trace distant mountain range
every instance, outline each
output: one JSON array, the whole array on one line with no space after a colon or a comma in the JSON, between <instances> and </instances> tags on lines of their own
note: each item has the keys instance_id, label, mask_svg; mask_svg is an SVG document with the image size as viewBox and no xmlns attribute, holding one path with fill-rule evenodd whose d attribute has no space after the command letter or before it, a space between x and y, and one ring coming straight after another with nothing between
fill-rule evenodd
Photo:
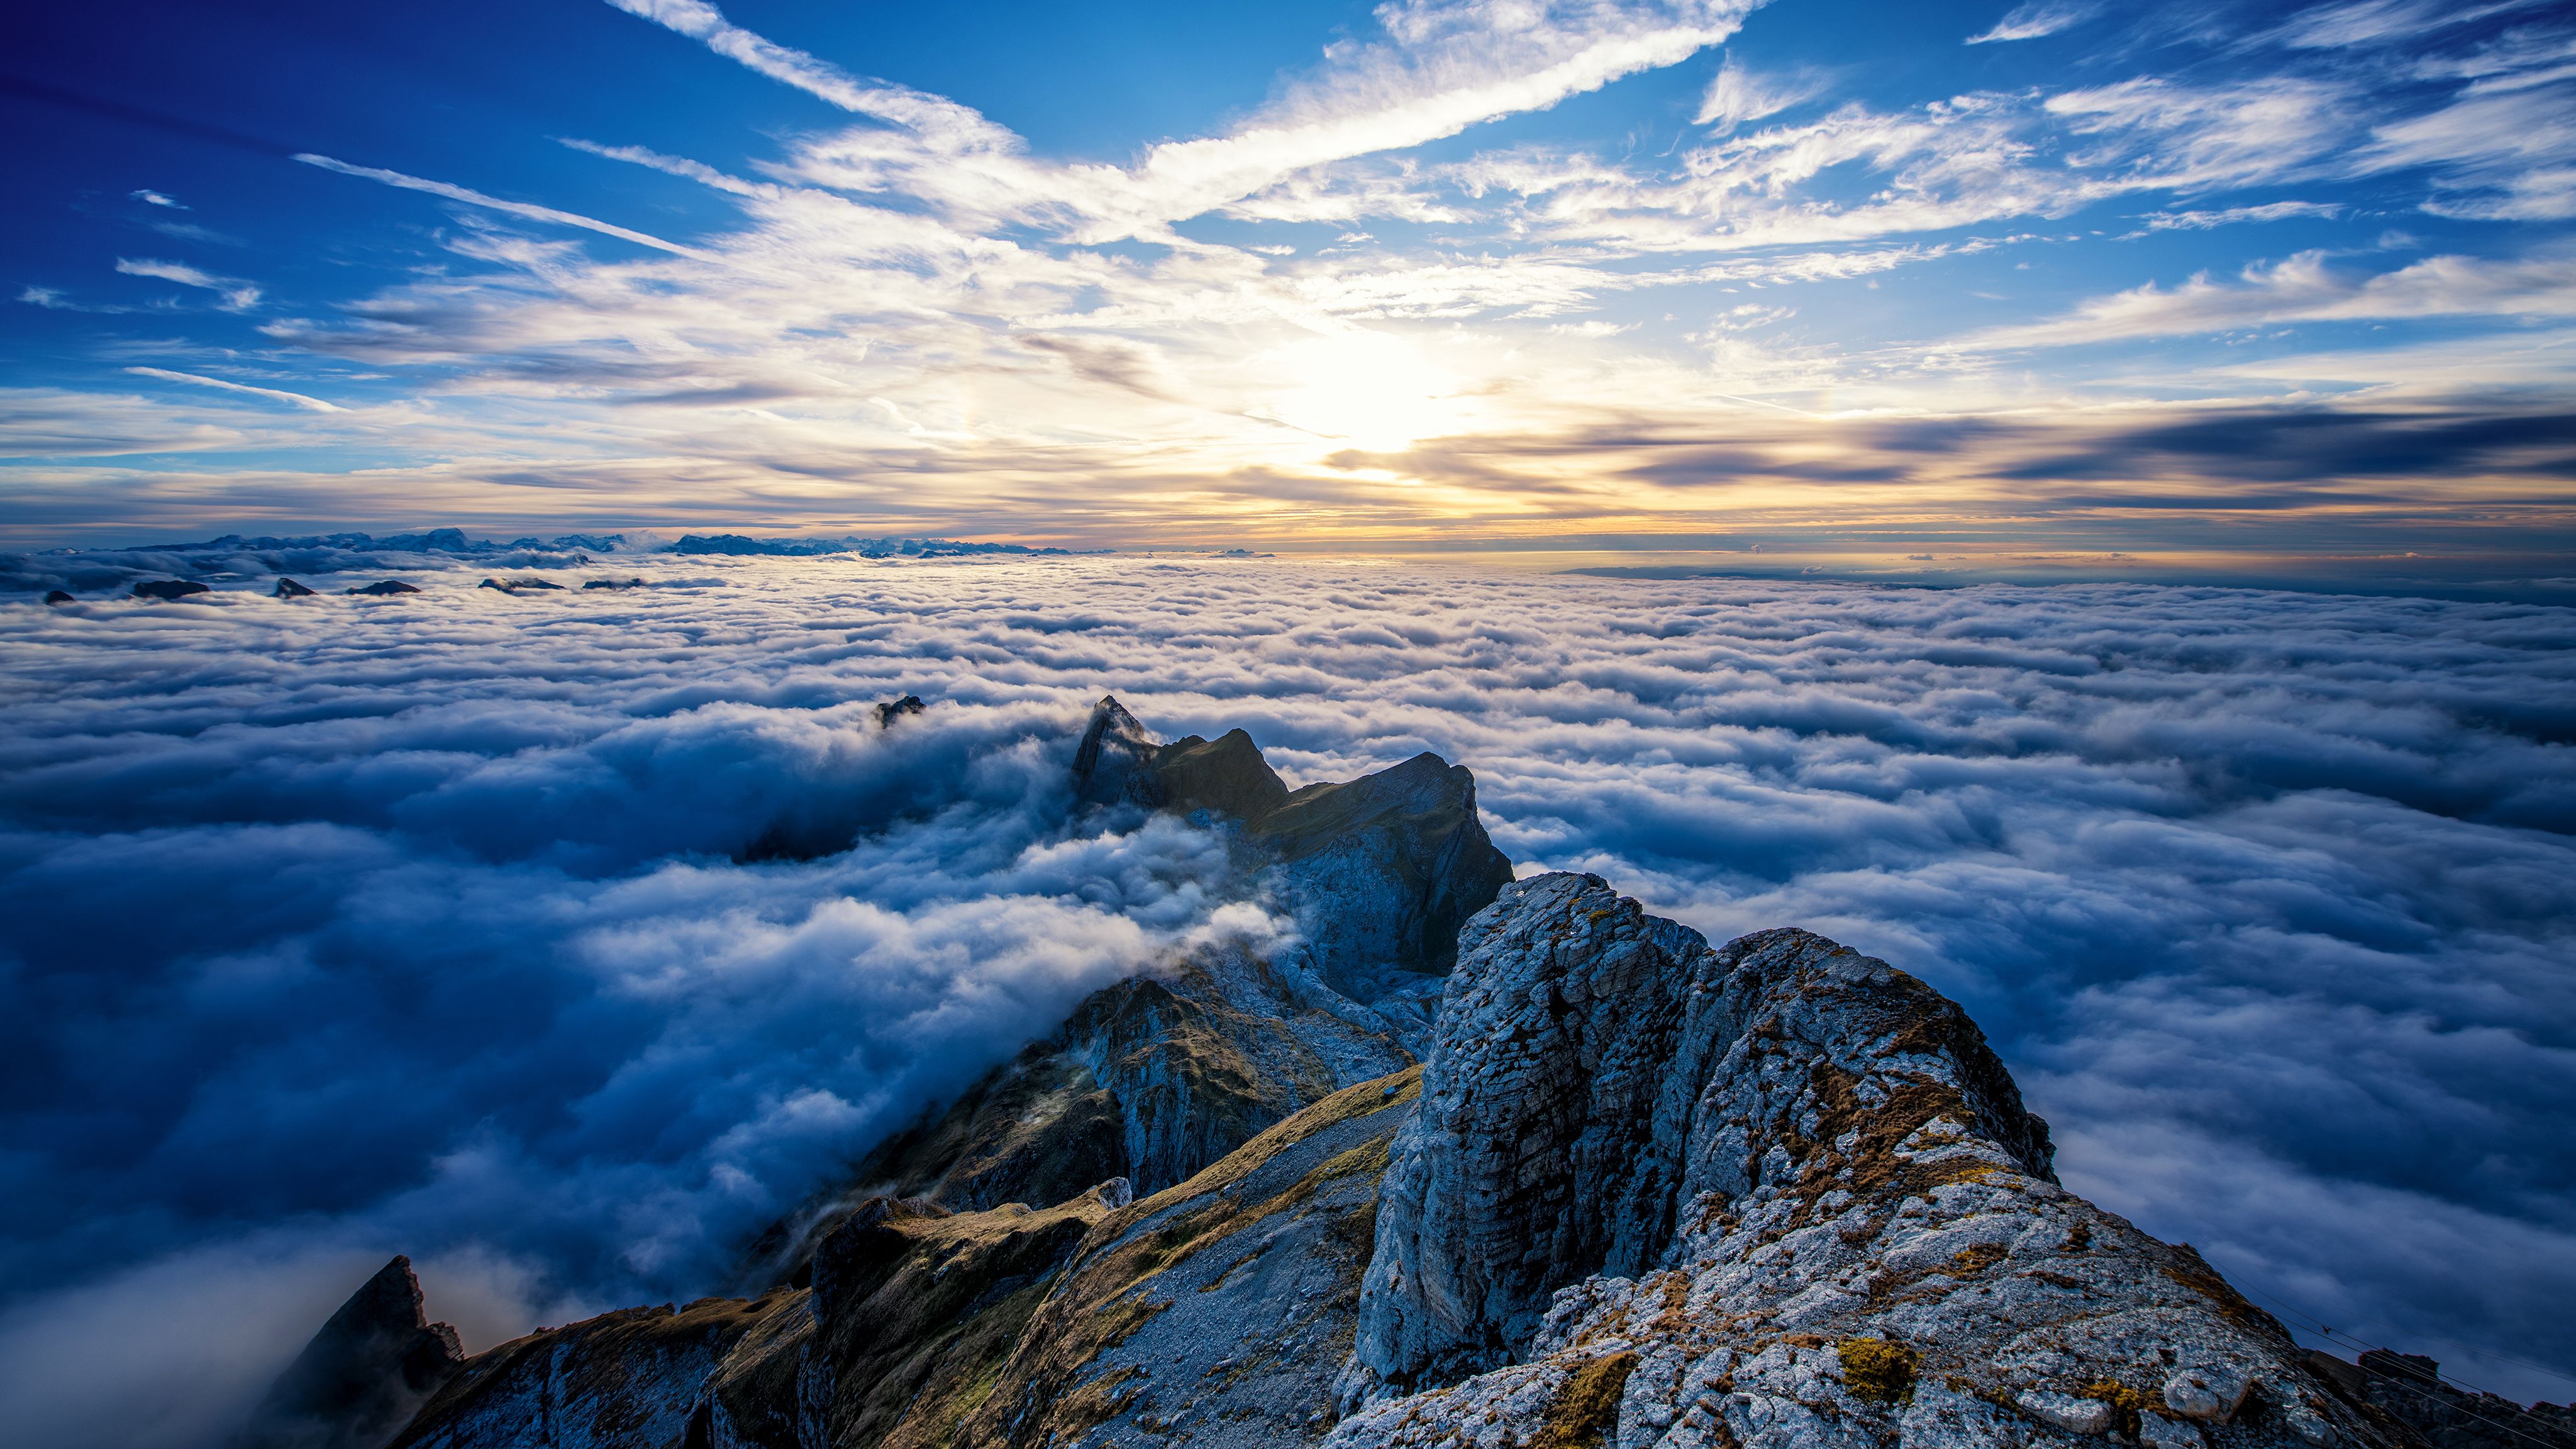
<instances>
[{"instance_id":1,"label":"distant mountain range","mask_svg":"<svg viewBox=\"0 0 2576 1449\"><path fill-rule=\"evenodd\" d=\"M801 556L856 553L871 557L933 557L989 554L1067 555L1071 549L918 537L758 538L739 534L685 535L672 542L624 534L568 534L547 538L529 536L506 541L470 538L458 528L440 528L424 532L377 537L359 531L305 536L247 536L235 534L204 541L139 544L104 550L59 550L55 552L190 553L251 553L293 550L328 549L352 552L433 552L472 556L533 551L639 552L751 556Z\"/></svg>"},{"instance_id":2,"label":"distant mountain range","mask_svg":"<svg viewBox=\"0 0 2576 1449\"><path fill-rule=\"evenodd\" d=\"M2187 1245L2166 1245L2058 1184L2049 1132L1962 1008L1901 970L1799 929L1766 930L1719 946L1579 873L1519 879L1480 825L1472 774L1428 753L1360 780L1288 790L1245 731L1162 743L1114 699L1099 702L1073 760L1076 827L1172 812L1220 833L1241 895L1294 916L1288 945L1202 945L1086 999L1059 1029L875 1152L749 1247L737 1296L622 1310L463 1356L397 1257L322 1329L237 1441L242 1449L630 1449L1141 1446L1507 1449L2187 1449L2576 1449L2576 1414L2460 1394L2426 1360L2375 1352L2356 1364L2306 1350ZM776 855L828 855L847 841L778 841ZM873 728L904 729L909 700L884 709Z\"/></svg>"},{"instance_id":3,"label":"distant mountain range","mask_svg":"<svg viewBox=\"0 0 2576 1449\"><path fill-rule=\"evenodd\" d=\"M687 534L673 540L650 534L564 534L548 538L476 539L453 527L386 536L355 532L292 536L228 534L214 539L0 554L0 592L65 590L122 593L136 582L159 578L210 578L441 567L440 558L469 559L488 566L540 568L577 566L595 555L643 555L797 557L831 555L928 560L982 556L1070 556L1075 550L927 537L762 538L739 534Z\"/></svg>"}]
</instances>

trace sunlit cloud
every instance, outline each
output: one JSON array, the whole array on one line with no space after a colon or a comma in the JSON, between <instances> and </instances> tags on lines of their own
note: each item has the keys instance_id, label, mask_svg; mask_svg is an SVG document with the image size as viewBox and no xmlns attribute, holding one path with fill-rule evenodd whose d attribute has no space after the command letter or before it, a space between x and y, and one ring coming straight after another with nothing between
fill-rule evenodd
<instances>
[{"instance_id":1,"label":"sunlit cloud","mask_svg":"<svg viewBox=\"0 0 2576 1449\"><path fill-rule=\"evenodd\" d=\"M1823 94L1830 85L1825 77L1810 75L1787 77L1757 76L1730 55L1710 83L1692 123L1716 128L1723 134L1749 122L1763 119Z\"/></svg>"}]
</instances>

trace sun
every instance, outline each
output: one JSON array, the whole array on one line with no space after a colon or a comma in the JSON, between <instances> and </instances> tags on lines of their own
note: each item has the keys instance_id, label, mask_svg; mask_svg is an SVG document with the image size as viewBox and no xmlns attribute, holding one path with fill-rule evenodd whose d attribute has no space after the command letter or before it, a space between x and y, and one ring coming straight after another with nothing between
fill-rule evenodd
<instances>
[{"instance_id":1,"label":"sun","mask_svg":"<svg viewBox=\"0 0 2576 1449\"><path fill-rule=\"evenodd\" d=\"M1418 345L1400 336L1365 329L1308 338L1277 350L1261 362L1279 389L1255 413L1343 446L1372 450L1398 449L1419 439L1457 430L1464 421L1465 407L1455 377L1427 357Z\"/></svg>"}]
</instances>

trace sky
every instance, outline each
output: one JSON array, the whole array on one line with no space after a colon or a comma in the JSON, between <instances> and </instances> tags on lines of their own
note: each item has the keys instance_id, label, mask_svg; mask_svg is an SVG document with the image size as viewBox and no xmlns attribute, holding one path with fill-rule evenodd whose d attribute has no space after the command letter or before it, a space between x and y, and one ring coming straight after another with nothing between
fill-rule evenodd
<instances>
[{"instance_id":1,"label":"sky","mask_svg":"<svg viewBox=\"0 0 2576 1449\"><path fill-rule=\"evenodd\" d=\"M11 225L0 237L0 546L458 524L495 532L642 527L956 535L1096 547L1708 549L1805 553L1840 570L2029 557L2160 578L2239 571L2564 581L2576 456L2569 347L2576 309L2576 22L2551 3L2331 0L2304 7L2208 3L1490 0L1195 6L561 0L365 6L129 0L25 14L0 73Z\"/></svg>"},{"instance_id":2,"label":"sky","mask_svg":"<svg viewBox=\"0 0 2576 1449\"><path fill-rule=\"evenodd\" d=\"M1584 869L1712 938L1803 925L1916 974L1967 1007L2052 1128L2066 1184L2168 1241L2187 1241L2281 1317L2435 1357L2461 1382L2559 1403L2576 1397L2576 1149L2564 1127L2576 1107L2576 611L2544 605L2151 585L1904 587L1846 582L1607 577L1371 558L613 559L642 588L502 594L479 558L348 556L293 601L241 568L195 599L0 606L0 1444L145 1449L209 1446L356 1283L402 1251L471 1349L609 1308L734 1289L744 1244L878 1138L1058 1023L1076 999L1194 939L1269 940L1286 925L1225 895L1220 844L1175 819L1072 820L1067 771L1090 702L1113 691L1162 739L1245 727L1293 785L1354 777L1431 749L1474 770L1485 824L1519 870ZM812 862L743 859L776 831L857 844ZM384 600L339 593L398 569L423 592ZM880 730L874 704L909 692L928 708Z\"/></svg>"},{"instance_id":3,"label":"sky","mask_svg":"<svg viewBox=\"0 0 2576 1449\"><path fill-rule=\"evenodd\" d=\"M1263 6L126 0L16 14L0 61L0 1442L194 1449L219 1435L350 1286L399 1250L479 1347L588 1312L727 1287L744 1239L840 1162L1060 1019L1070 1003L1210 935L1259 938L1282 924L1217 889L1216 845L1176 823L1068 826L1062 773L1089 701L1110 690L1166 737L1244 725L1294 783L1354 776L1429 748L1475 769L1488 828L1523 869L1589 869L1711 937L1803 925L1914 971L1967 1005L2056 1129L2068 1184L2162 1237L2191 1241L2260 1302L2440 1359L2464 1380L2522 1397L2576 1397L2576 24L2562 4L1397 0ZM682 532L1010 540L1114 556L775 561L656 552ZM143 546L344 531L629 535L595 570L553 546L477 555L258 541L191 553ZM852 851L803 864L737 858L765 832L855 832ZM476 586L526 568L571 582L613 565L649 586L510 596ZM194 601L102 597L180 573L209 583ZM890 732L873 704L916 692L931 703ZM338 591L398 575L426 590L396 601Z\"/></svg>"}]
</instances>

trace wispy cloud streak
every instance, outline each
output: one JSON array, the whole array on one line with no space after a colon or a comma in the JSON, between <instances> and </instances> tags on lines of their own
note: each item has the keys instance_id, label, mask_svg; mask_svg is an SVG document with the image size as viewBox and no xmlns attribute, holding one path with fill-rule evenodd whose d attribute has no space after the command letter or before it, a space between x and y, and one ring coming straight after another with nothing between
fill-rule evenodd
<instances>
[{"instance_id":1,"label":"wispy cloud streak","mask_svg":"<svg viewBox=\"0 0 2576 1449\"><path fill-rule=\"evenodd\" d=\"M298 153L293 160L348 176L372 180L396 188L421 192L546 223L592 231L665 252L704 260L709 254L638 231L577 214L535 204L505 200L462 186L413 176L387 169L356 165L315 153Z\"/></svg>"},{"instance_id":2,"label":"wispy cloud streak","mask_svg":"<svg viewBox=\"0 0 2576 1449\"><path fill-rule=\"evenodd\" d=\"M2032 0L2012 10L1990 29L1967 39L1965 43L1970 45L2038 39L2068 30L2092 17L2101 7L2095 0Z\"/></svg>"},{"instance_id":3,"label":"wispy cloud streak","mask_svg":"<svg viewBox=\"0 0 2576 1449\"><path fill-rule=\"evenodd\" d=\"M324 400L291 391L256 386L197 374L146 366L131 366L125 369L129 374L252 395L289 403L309 411L329 413L344 411L340 407Z\"/></svg>"},{"instance_id":4,"label":"wispy cloud streak","mask_svg":"<svg viewBox=\"0 0 2576 1449\"><path fill-rule=\"evenodd\" d=\"M2373 276L2332 270L2323 251L2308 251L2268 266L2248 267L2237 285L2200 276L2171 289L2150 285L2091 301L2062 318L1970 335L1962 347L2018 347L2077 345L2263 326L2289 321L2364 321L2445 316L2576 317L2576 257L2536 258L2506 263L2455 256L2435 257Z\"/></svg>"},{"instance_id":5,"label":"wispy cloud streak","mask_svg":"<svg viewBox=\"0 0 2576 1449\"><path fill-rule=\"evenodd\" d=\"M156 259L119 258L114 269L123 274L165 280L217 293L226 309L238 311L247 310L259 303L263 290L256 285L240 279L216 276L188 264Z\"/></svg>"}]
</instances>

